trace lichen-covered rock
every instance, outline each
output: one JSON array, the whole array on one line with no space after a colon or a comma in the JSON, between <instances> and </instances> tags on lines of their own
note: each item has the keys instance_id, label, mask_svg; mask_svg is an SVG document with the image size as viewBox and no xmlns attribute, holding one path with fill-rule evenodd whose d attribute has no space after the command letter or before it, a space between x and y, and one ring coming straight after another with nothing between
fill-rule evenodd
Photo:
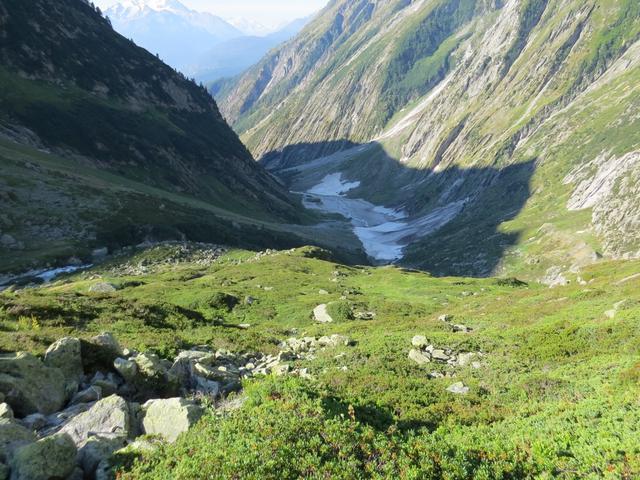
<instances>
[{"instance_id":1,"label":"lichen-covered rock","mask_svg":"<svg viewBox=\"0 0 640 480\"><path fill-rule=\"evenodd\" d=\"M72 418L60 431L69 434L77 446L82 448L90 436L98 434L118 434L128 437L131 425L129 408L127 402L117 395L113 395L99 401L88 410Z\"/></svg>"},{"instance_id":2,"label":"lichen-covered rock","mask_svg":"<svg viewBox=\"0 0 640 480\"><path fill-rule=\"evenodd\" d=\"M429 355L425 352L416 349L412 349L409 353L408 358L413 361L420 365L423 365L431 362L431 359Z\"/></svg>"},{"instance_id":3,"label":"lichen-covered rock","mask_svg":"<svg viewBox=\"0 0 640 480\"><path fill-rule=\"evenodd\" d=\"M47 350L44 357L44 362L46 366L52 367L60 369L68 380L79 382L83 375L83 368L81 352L81 341L77 338L69 337L65 337L52 344Z\"/></svg>"},{"instance_id":4,"label":"lichen-covered rock","mask_svg":"<svg viewBox=\"0 0 640 480\"><path fill-rule=\"evenodd\" d=\"M65 377L60 369L45 366L39 359L28 353L21 352L14 354L0 355L0 391L4 393L6 402L12 407L15 414L19 417L23 417L32 413L39 412L47 414L55 412L63 406L67 398Z\"/></svg>"},{"instance_id":5,"label":"lichen-covered rock","mask_svg":"<svg viewBox=\"0 0 640 480\"><path fill-rule=\"evenodd\" d=\"M314 321L321 323L329 323L333 322L333 318L329 314L327 310L327 304L322 304L315 307L313 311Z\"/></svg>"},{"instance_id":6,"label":"lichen-covered rock","mask_svg":"<svg viewBox=\"0 0 640 480\"><path fill-rule=\"evenodd\" d=\"M142 396L158 396L167 397L178 394L179 388L179 383L176 377L170 374L168 370L159 357L154 354L140 354L133 358L138 370L138 374L133 382Z\"/></svg>"},{"instance_id":7,"label":"lichen-covered rock","mask_svg":"<svg viewBox=\"0 0 640 480\"><path fill-rule=\"evenodd\" d=\"M183 398L172 398L166 399L150 400L143 405L143 409L144 415L142 423L144 433L149 434L160 435L170 442L175 442L179 435L186 431L200 419L203 413L203 409L194 403Z\"/></svg>"},{"instance_id":8,"label":"lichen-covered rock","mask_svg":"<svg viewBox=\"0 0 640 480\"><path fill-rule=\"evenodd\" d=\"M463 395L467 394L470 390L469 387L465 386L462 382L458 382L449 386L446 390L451 393L459 395Z\"/></svg>"},{"instance_id":9,"label":"lichen-covered rock","mask_svg":"<svg viewBox=\"0 0 640 480\"><path fill-rule=\"evenodd\" d=\"M11 469L11 480L49 480L58 478L63 479L69 476L75 470L77 450L73 441L68 434L57 434L42 439L36 442L17 448L11 456L9 464Z\"/></svg>"},{"instance_id":10,"label":"lichen-covered rock","mask_svg":"<svg viewBox=\"0 0 640 480\"><path fill-rule=\"evenodd\" d=\"M7 455L13 448L36 441L36 437L31 431L17 423L4 419L6 420L0 420L0 463L6 460Z\"/></svg>"},{"instance_id":11,"label":"lichen-covered rock","mask_svg":"<svg viewBox=\"0 0 640 480\"><path fill-rule=\"evenodd\" d=\"M118 373L122 376L125 381L129 382L133 382L138 372L138 366L134 361L122 358L116 358L114 361L114 367Z\"/></svg>"},{"instance_id":12,"label":"lichen-covered rock","mask_svg":"<svg viewBox=\"0 0 640 480\"><path fill-rule=\"evenodd\" d=\"M91 477L95 472L100 462L110 459L114 452L124 447L127 440L125 436L116 434L99 434L89 438L84 445L79 451L78 456L78 462L84 471L86 475Z\"/></svg>"},{"instance_id":13,"label":"lichen-covered rock","mask_svg":"<svg viewBox=\"0 0 640 480\"><path fill-rule=\"evenodd\" d=\"M412 344L415 348L422 349L428 346L428 342L425 336L421 335L417 335L412 338Z\"/></svg>"}]
</instances>

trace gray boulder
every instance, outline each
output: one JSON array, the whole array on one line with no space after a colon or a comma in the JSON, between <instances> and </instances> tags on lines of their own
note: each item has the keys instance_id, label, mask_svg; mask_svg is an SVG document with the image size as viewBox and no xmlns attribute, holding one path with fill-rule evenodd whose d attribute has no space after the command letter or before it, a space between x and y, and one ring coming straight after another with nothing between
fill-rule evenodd
<instances>
[{"instance_id":1,"label":"gray boulder","mask_svg":"<svg viewBox=\"0 0 640 480\"><path fill-rule=\"evenodd\" d=\"M461 382L457 382L449 386L446 390L451 393L459 395L464 395L468 393L470 389Z\"/></svg>"},{"instance_id":2,"label":"gray boulder","mask_svg":"<svg viewBox=\"0 0 640 480\"><path fill-rule=\"evenodd\" d=\"M89 288L89 293L104 294L108 294L113 293L117 290L115 286L109 283L104 282L100 282L93 285Z\"/></svg>"},{"instance_id":3,"label":"gray boulder","mask_svg":"<svg viewBox=\"0 0 640 480\"><path fill-rule=\"evenodd\" d=\"M154 354L140 354L133 359L138 368L138 374L135 379L134 383L139 392L143 396L168 396L177 395L179 388L179 383L177 378L169 373L169 371L159 357Z\"/></svg>"},{"instance_id":4,"label":"gray boulder","mask_svg":"<svg viewBox=\"0 0 640 480\"><path fill-rule=\"evenodd\" d=\"M11 469L11 480L49 480L58 478L63 479L72 474L76 466L77 449L71 437L65 434L57 434L42 439L34 443L17 448L11 456L9 464Z\"/></svg>"},{"instance_id":5,"label":"gray boulder","mask_svg":"<svg viewBox=\"0 0 640 480\"><path fill-rule=\"evenodd\" d=\"M78 458L78 463L82 468L87 476L93 476L100 463L105 460L109 460L115 451L122 449L125 445L127 440L125 436L116 434L99 434L89 438L84 445L79 451Z\"/></svg>"},{"instance_id":6,"label":"gray boulder","mask_svg":"<svg viewBox=\"0 0 640 480\"><path fill-rule=\"evenodd\" d=\"M14 414L12 408L6 403L0 403L0 419L11 420L15 419L14 418Z\"/></svg>"},{"instance_id":7,"label":"gray boulder","mask_svg":"<svg viewBox=\"0 0 640 480\"><path fill-rule=\"evenodd\" d=\"M143 405L143 417L142 424L144 433L154 435L159 435L171 442L175 442L180 434L186 431L200 419L203 414L203 409L198 405L183 398L171 398L167 399L150 400Z\"/></svg>"},{"instance_id":8,"label":"gray boulder","mask_svg":"<svg viewBox=\"0 0 640 480\"><path fill-rule=\"evenodd\" d=\"M333 322L333 318L329 314L327 310L327 304L321 304L316 307L313 311L313 315L316 322L323 323L329 323Z\"/></svg>"},{"instance_id":9,"label":"gray boulder","mask_svg":"<svg viewBox=\"0 0 640 480\"><path fill-rule=\"evenodd\" d=\"M19 418L37 412L48 414L59 410L64 404L67 398L67 393L65 387L65 377L60 369L47 367L36 357L28 353L21 352L14 354L0 355L0 392L4 393L6 402L12 407L14 412Z\"/></svg>"},{"instance_id":10,"label":"gray boulder","mask_svg":"<svg viewBox=\"0 0 640 480\"><path fill-rule=\"evenodd\" d=\"M81 341L77 338L69 337L65 337L52 344L47 350L44 357L44 362L46 366L60 369L67 379L79 382L84 374L83 369L81 351Z\"/></svg>"},{"instance_id":11,"label":"gray boulder","mask_svg":"<svg viewBox=\"0 0 640 480\"><path fill-rule=\"evenodd\" d=\"M423 365L431 362L431 359L428 353L415 349L411 349L408 356L409 359L415 362L419 365Z\"/></svg>"},{"instance_id":12,"label":"gray boulder","mask_svg":"<svg viewBox=\"0 0 640 480\"><path fill-rule=\"evenodd\" d=\"M116 358L114 361L114 367L124 380L128 382L133 382L135 378L138 373L138 366L134 361L122 358Z\"/></svg>"},{"instance_id":13,"label":"gray boulder","mask_svg":"<svg viewBox=\"0 0 640 480\"><path fill-rule=\"evenodd\" d=\"M76 416L69 421L60 431L69 434L77 446L81 448L91 436L98 434L118 434L127 437L130 432L131 425L129 408L127 402L117 395L112 395L97 402L87 411Z\"/></svg>"},{"instance_id":14,"label":"gray boulder","mask_svg":"<svg viewBox=\"0 0 640 480\"><path fill-rule=\"evenodd\" d=\"M428 342L425 336L421 335L417 335L412 338L412 345L416 348L421 349L425 348L428 344Z\"/></svg>"},{"instance_id":15,"label":"gray boulder","mask_svg":"<svg viewBox=\"0 0 640 480\"><path fill-rule=\"evenodd\" d=\"M123 352L121 347L116 338L110 332L104 332L100 334L91 338L91 342L95 345L103 348L110 351L117 356L121 356Z\"/></svg>"},{"instance_id":16,"label":"gray boulder","mask_svg":"<svg viewBox=\"0 0 640 480\"><path fill-rule=\"evenodd\" d=\"M5 461L8 453L10 453L15 447L31 443L36 441L35 435L28 429L14 422L7 420L0 420L0 462Z\"/></svg>"}]
</instances>

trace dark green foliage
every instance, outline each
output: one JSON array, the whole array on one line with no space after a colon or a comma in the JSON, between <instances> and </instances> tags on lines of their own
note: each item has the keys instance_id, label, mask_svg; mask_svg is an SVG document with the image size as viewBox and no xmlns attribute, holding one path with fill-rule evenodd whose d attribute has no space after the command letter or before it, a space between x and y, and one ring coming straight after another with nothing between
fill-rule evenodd
<instances>
[{"instance_id":1,"label":"dark green foliage","mask_svg":"<svg viewBox=\"0 0 640 480\"><path fill-rule=\"evenodd\" d=\"M350 303L346 301L335 301L337 302L332 302L327 305L327 309L328 313L334 320L334 321L341 322L353 320L354 316Z\"/></svg>"},{"instance_id":2,"label":"dark green foliage","mask_svg":"<svg viewBox=\"0 0 640 480\"><path fill-rule=\"evenodd\" d=\"M499 286L505 286L517 288L526 287L529 285L527 283L518 279L514 277L510 277L508 278L500 278L495 280L495 284Z\"/></svg>"},{"instance_id":3,"label":"dark green foliage","mask_svg":"<svg viewBox=\"0 0 640 480\"><path fill-rule=\"evenodd\" d=\"M221 292L217 292L213 294L207 303L212 309L221 311L228 312L232 311L235 306L239 303L239 299L232 295Z\"/></svg>"}]
</instances>

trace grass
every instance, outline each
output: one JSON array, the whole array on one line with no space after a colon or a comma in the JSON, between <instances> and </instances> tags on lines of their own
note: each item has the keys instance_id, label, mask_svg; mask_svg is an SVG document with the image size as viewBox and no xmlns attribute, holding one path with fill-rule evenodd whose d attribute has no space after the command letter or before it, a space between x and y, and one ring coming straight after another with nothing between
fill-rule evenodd
<instances>
[{"instance_id":1,"label":"grass","mask_svg":"<svg viewBox=\"0 0 640 480\"><path fill-rule=\"evenodd\" d=\"M277 343L291 336L347 334L356 344L319 352L314 360L299 361L314 376L313 380L270 378L253 380L245 386L246 401L241 409L225 416L209 415L174 445L144 457L121 459L129 472L123 478L461 478L634 478L640 474L639 352L640 278L629 278L640 270L640 262L603 262L580 272L585 284L576 283L552 289L514 279L434 278L425 273L397 268L350 267L315 258L317 250L308 248L257 256L248 251L234 249L207 267L189 261L151 268L145 276L119 275L119 263L154 265L171 254L169 246L145 251L35 289L0 293L0 349L27 349L41 354L50 342L66 334L87 337L104 330L113 331L125 346L171 355L181 348L204 343L237 351L277 352ZM433 364L421 367L407 359L413 335L425 335L434 345L484 354L481 369ZM319 303L328 303L337 320L331 324L315 324L311 312ZM108 297L89 294L88 288L97 281L109 281L120 288ZM456 333L437 317L445 313L474 330L468 334ZM460 381L471 388L467 396L448 394L446 387ZM455 373L455 378L430 378L431 371ZM358 320L353 312L375 312L374 319ZM603 314L624 299L613 319ZM247 331L235 327L243 322L252 325Z\"/></svg>"}]
</instances>

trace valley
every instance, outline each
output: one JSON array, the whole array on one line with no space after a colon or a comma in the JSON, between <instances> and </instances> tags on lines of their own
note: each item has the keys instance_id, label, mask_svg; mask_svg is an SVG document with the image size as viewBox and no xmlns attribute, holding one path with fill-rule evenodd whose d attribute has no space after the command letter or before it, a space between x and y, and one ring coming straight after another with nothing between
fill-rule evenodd
<instances>
[{"instance_id":1,"label":"valley","mask_svg":"<svg viewBox=\"0 0 640 480\"><path fill-rule=\"evenodd\" d=\"M104 0L113 20L87 0L0 0L0 480L400 479L405 480L633 480L640 477L640 4L634 0L337 0L301 3L278 0L210 2L222 11L245 12L248 17L225 21L194 0ZM323 11L268 37L243 37L241 29L264 32L256 17L293 19L293 13L324 3ZM217 80L206 86L187 77L187 67L206 57L202 80Z\"/></svg>"}]
</instances>

